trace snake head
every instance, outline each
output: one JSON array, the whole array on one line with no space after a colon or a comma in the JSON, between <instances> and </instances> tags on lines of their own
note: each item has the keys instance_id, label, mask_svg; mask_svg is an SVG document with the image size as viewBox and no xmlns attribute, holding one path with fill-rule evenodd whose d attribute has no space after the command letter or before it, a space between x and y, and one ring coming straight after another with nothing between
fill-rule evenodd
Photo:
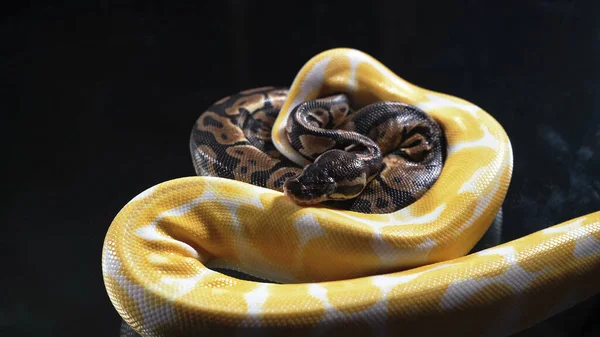
<instances>
[{"instance_id":1,"label":"snake head","mask_svg":"<svg viewBox=\"0 0 600 337\"><path fill-rule=\"evenodd\" d=\"M285 182L283 188L285 195L289 197L297 203L301 205L312 205L331 199L328 197L336 191L336 184L334 179L328 175L326 171L313 164L305 168L300 175L289 179Z\"/></svg>"}]
</instances>

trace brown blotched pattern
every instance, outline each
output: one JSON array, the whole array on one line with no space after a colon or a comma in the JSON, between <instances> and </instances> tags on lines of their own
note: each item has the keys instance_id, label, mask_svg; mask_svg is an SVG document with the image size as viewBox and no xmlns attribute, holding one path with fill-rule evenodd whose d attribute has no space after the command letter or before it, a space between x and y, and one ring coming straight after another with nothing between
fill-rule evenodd
<instances>
[{"instance_id":1,"label":"brown blotched pattern","mask_svg":"<svg viewBox=\"0 0 600 337\"><path fill-rule=\"evenodd\" d=\"M197 173L234 179L286 193L299 203L323 202L330 207L352 210L365 213L390 213L407 206L423 195L437 179L443 165L441 129L427 114L415 107L397 102L382 102L353 110L346 95L340 94L303 103L296 107L286 126L289 141L295 149L314 163L303 169L279 153L271 141L271 131L275 120L287 97L287 89L264 87L241 92L218 101L199 117L191 137L190 145Z\"/></svg>"}]
</instances>

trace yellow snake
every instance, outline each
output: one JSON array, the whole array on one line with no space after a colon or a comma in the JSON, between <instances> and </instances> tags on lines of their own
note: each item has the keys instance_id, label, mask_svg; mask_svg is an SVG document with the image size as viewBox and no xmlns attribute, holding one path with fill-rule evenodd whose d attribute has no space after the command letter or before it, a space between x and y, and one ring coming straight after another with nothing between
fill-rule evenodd
<instances>
[{"instance_id":1,"label":"yellow snake","mask_svg":"<svg viewBox=\"0 0 600 337\"><path fill-rule=\"evenodd\" d=\"M118 213L107 233L103 249L102 266L105 285L111 301L125 322L143 336L355 336L505 336L523 329L600 292L600 212L591 213L504 244L466 256L490 226L504 199L510 182L513 160L510 141L500 124L478 106L455 97L424 89L405 81L370 56L353 49L334 49L320 53L303 66L290 87L289 94L273 127L272 139L278 150L298 164L306 161L288 145L284 126L291 110L302 102L344 91L359 107L383 100L405 102L424 110L438 122L446 135L448 150L446 161L438 180L420 199L404 209L388 214L368 214L317 207L300 207L279 192L228 179L209 177L186 177L158 184L137 195ZM276 283L241 280L216 271L216 267L235 269Z\"/></svg>"}]
</instances>

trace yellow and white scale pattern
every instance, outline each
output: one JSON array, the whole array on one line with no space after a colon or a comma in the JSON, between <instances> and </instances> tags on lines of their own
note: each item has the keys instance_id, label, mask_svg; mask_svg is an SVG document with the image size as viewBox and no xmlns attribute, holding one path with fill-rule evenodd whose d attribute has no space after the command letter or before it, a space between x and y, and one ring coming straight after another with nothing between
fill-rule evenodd
<instances>
[{"instance_id":1,"label":"yellow and white scale pattern","mask_svg":"<svg viewBox=\"0 0 600 337\"><path fill-rule=\"evenodd\" d=\"M136 196L117 214L105 238L102 261L104 280L109 297L122 318L142 336L252 336L381 336L401 335L436 336L504 336L523 329L600 292L600 212L591 213L499 246L466 256L492 222L503 201L510 181L513 162L511 144L503 128L487 112L464 100L418 87L404 80L367 54L351 49L333 49L315 56L299 72L273 129L273 139L280 151L299 164L305 161L286 144L285 121L293 107L301 102L336 92L347 92L357 107L383 100L394 100L416 105L431 115L443 127L448 143L448 157L439 179L425 195L410 206L394 213L370 215L317 207L300 207L278 192L227 179L212 177L187 177L161 183ZM228 267L283 284L246 281L225 275L208 268Z\"/></svg>"}]
</instances>

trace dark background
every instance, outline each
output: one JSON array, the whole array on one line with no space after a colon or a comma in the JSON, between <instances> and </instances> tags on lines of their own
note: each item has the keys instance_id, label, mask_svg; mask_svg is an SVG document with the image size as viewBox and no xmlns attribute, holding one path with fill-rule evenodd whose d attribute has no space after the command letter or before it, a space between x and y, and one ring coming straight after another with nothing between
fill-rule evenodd
<instances>
[{"instance_id":1,"label":"dark background","mask_svg":"<svg viewBox=\"0 0 600 337\"><path fill-rule=\"evenodd\" d=\"M27 3L3 9L0 27L3 134L9 150L4 152L6 200L3 204L3 230L0 240L2 263L1 279L0 336L118 336L120 321L103 288L100 259L104 235L114 216L135 195L154 184L178 177L195 175L188 150L189 132L199 113L220 98L244 89L267 85L289 85L302 65L315 54L333 47L353 47L369 53L405 79L420 86L462 97L484 108L504 126L512 141L515 159L513 179L504 207L504 224L501 241L508 241L548 226L600 209L600 7L597 1L460 1L439 3L431 1L365 1L321 4L309 1L250 4L240 1L223 1L194 7L182 5L160 6L64 6ZM598 296L525 332L521 336L600 336Z\"/></svg>"}]
</instances>

